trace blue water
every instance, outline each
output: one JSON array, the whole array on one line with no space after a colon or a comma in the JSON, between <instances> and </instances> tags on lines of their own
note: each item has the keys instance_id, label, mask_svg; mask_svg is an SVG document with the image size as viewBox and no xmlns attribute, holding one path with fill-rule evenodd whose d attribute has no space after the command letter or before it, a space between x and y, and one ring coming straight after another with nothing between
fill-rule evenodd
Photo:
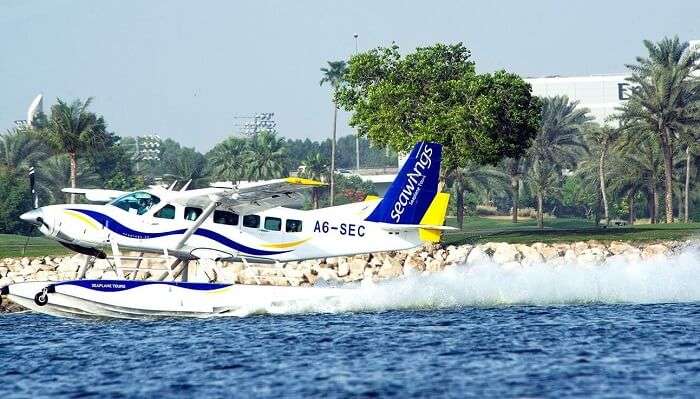
<instances>
[{"instance_id":1,"label":"blue water","mask_svg":"<svg viewBox=\"0 0 700 399\"><path fill-rule=\"evenodd\" d=\"M394 310L363 313L264 315L208 320L112 321L75 321L28 313L1 316L0 353L0 397L154 397L159 395L186 397L409 397L696 397L700 395L700 303L670 304L606 304L474 307L464 306L445 310Z\"/></svg>"}]
</instances>

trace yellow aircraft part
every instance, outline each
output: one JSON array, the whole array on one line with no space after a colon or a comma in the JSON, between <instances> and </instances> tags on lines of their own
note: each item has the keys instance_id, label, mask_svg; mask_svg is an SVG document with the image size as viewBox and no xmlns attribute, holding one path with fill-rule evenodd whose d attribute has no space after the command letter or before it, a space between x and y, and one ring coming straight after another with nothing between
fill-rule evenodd
<instances>
[{"instance_id":1,"label":"yellow aircraft part","mask_svg":"<svg viewBox=\"0 0 700 399\"><path fill-rule=\"evenodd\" d=\"M425 224L442 226L444 224L449 200L450 194L446 193L438 193L434 198L419 224ZM422 241L431 242L440 242L441 232L440 230L425 228L419 228L419 236Z\"/></svg>"},{"instance_id":2,"label":"yellow aircraft part","mask_svg":"<svg viewBox=\"0 0 700 399\"><path fill-rule=\"evenodd\" d=\"M72 211L68 210L64 210L64 214L65 214L79 220L89 227L95 230L99 230L99 228L91 219L84 215L77 212Z\"/></svg>"},{"instance_id":3,"label":"yellow aircraft part","mask_svg":"<svg viewBox=\"0 0 700 399\"><path fill-rule=\"evenodd\" d=\"M363 202L366 202L376 200L380 198L379 196L371 195L367 195Z\"/></svg>"},{"instance_id":4,"label":"yellow aircraft part","mask_svg":"<svg viewBox=\"0 0 700 399\"><path fill-rule=\"evenodd\" d=\"M261 246L269 248L274 248L279 249L284 248L288 248L292 247L297 246L311 239L309 238L311 237L304 239L296 241L288 242L277 243L261 244Z\"/></svg>"},{"instance_id":5,"label":"yellow aircraft part","mask_svg":"<svg viewBox=\"0 0 700 399\"><path fill-rule=\"evenodd\" d=\"M299 185L316 186L325 186L326 184L322 182L311 179L302 178L296 177L289 177L285 179L287 183Z\"/></svg>"}]
</instances>

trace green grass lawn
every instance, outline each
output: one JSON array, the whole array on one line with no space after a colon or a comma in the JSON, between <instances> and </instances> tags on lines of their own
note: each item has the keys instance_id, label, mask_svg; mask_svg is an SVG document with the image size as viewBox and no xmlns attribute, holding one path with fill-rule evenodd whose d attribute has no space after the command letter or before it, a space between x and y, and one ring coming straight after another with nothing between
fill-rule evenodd
<instances>
[{"instance_id":1,"label":"green grass lawn","mask_svg":"<svg viewBox=\"0 0 700 399\"><path fill-rule=\"evenodd\" d=\"M700 223L692 223L684 224L680 223L668 224L638 224L634 226L611 227L607 228L597 227L589 221L584 219L547 219L543 230L538 229L536 221L531 219L524 219L515 225L507 219L499 219L479 217L471 217L466 219L462 231L452 232L446 232L443 236L443 243L448 244L479 243L490 241L496 241L516 243L551 242L567 242L593 240L604 241L611 241L616 240L631 241L681 240L693 236L700 236ZM456 219L448 218L447 225L456 226Z\"/></svg>"},{"instance_id":2,"label":"green grass lawn","mask_svg":"<svg viewBox=\"0 0 700 399\"><path fill-rule=\"evenodd\" d=\"M43 237L29 237L29 240L24 236L5 234L0 234L0 258L10 257L58 255L68 254L70 251L56 242Z\"/></svg>"}]
</instances>

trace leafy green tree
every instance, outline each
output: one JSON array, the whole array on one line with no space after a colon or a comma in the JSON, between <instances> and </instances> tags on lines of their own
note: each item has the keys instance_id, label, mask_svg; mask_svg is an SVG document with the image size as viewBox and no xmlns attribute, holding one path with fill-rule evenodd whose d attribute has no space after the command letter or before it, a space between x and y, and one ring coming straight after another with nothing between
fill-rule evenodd
<instances>
[{"instance_id":1,"label":"leafy green tree","mask_svg":"<svg viewBox=\"0 0 700 399\"><path fill-rule=\"evenodd\" d=\"M286 153L284 143L284 139L279 137L275 133L266 131L257 134L251 139L248 149L248 161L247 176L248 180L253 181L280 178L288 174L286 167Z\"/></svg>"},{"instance_id":2,"label":"leafy green tree","mask_svg":"<svg viewBox=\"0 0 700 399\"><path fill-rule=\"evenodd\" d=\"M677 36L673 38L665 38L656 43L646 40L644 44L648 53L647 57L637 57L636 64L627 65L633 75L628 79L635 87L630 98L623 107L622 121L643 123L657 135L664 162L664 179L666 223L673 223L673 193L674 147L684 132L688 132L700 125L700 85L693 75L700 67L700 52L693 51L686 42L680 42Z\"/></svg>"},{"instance_id":3,"label":"leafy green tree","mask_svg":"<svg viewBox=\"0 0 700 399\"><path fill-rule=\"evenodd\" d=\"M327 176L329 175L329 164L326 158L322 157L318 152L317 154L308 156L305 160L302 161L303 170L300 174L301 177L312 179L320 181L325 181ZM321 189L320 187L312 187L312 203L313 209L318 209Z\"/></svg>"},{"instance_id":4,"label":"leafy green tree","mask_svg":"<svg viewBox=\"0 0 700 399\"><path fill-rule=\"evenodd\" d=\"M333 207L335 192L335 175L336 142L337 122L338 102L337 98L339 89L346 73L346 61L328 61L328 67L321 68L322 76L320 83L321 86L326 83L330 84L333 91L333 124L331 148L331 170L332 172L330 176L330 203Z\"/></svg>"},{"instance_id":5,"label":"leafy green tree","mask_svg":"<svg viewBox=\"0 0 700 399\"><path fill-rule=\"evenodd\" d=\"M451 45L438 44L418 49L402 57L397 46L374 49L351 58L345 84L339 89L338 102L346 110L353 111L350 124L379 147L388 147L396 151L407 152L417 142L423 140L437 142L443 145L441 181L454 169L466 166L469 161L496 164L505 156L520 157L536 132L538 111L536 100L531 97L529 86L515 75L499 72L495 74L477 75L468 49L462 43Z\"/></svg>"},{"instance_id":6,"label":"leafy green tree","mask_svg":"<svg viewBox=\"0 0 700 399\"><path fill-rule=\"evenodd\" d=\"M580 155L586 151L586 146L583 140L582 129L591 119L586 108L577 108L578 102L570 102L567 96L544 97L541 102L541 127L528 152L528 160L532 166L528 180L531 187L531 191L537 198L538 220L538 227L543 228L543 208L545 197L549 194L557 191L557 187L551 187L547 185L560 183L562 169L573 169Z\"/></svg>"},{"instance_id":7,"label":"leafy green tree","mask_svg":"<svg viewBox=\"0 0 700 399\"><path fill-rule=\"evenodd\" d=\"M69 157L65 154L51 156L37 165L35 181L37 194L39 198L40 205L60 203L66 203L70 197L61 191L70 184L71 176L71 165ZM88 188L103 188L104 182L100 177L88 164L87 160L83 159L78 159L77 177L81 182L82 186Z\"/></svg>"},{"instance_id":8,"label":"leafy green tree","mask_svg":"<svg viewBox=\"0 0 700 399\"><path fill-rule=\"evenodd\" d=\"M17 234L28 234L31 230L31 226L19 219L19 216L32 208L32 202L27 179L23 176L17 174L10 170L5 166L0 166L0 187L3 187L0 191L0 233Z\"/></svg>"},{"instance_id":9,"label":"leafy green tree","mask_svg":"<svg viewBox=\"0 0 700 399\"><path fill-rule=\"evenodd\" d=\"M228 181L237 182L245 178L248 161L248 143L245 139L234 137L229 137L215 146L206 155L213 179Z\"/></svg>"},{"instance_id":10,"label":"leafy green tree","mask_svg":"<svg viewBox=\"0 0 700 399\"><path fill-rule=\"evenodd\" d=\"M67 154L70 161L70 186L75 189L77 182L78 157L83 154L104 147L109 138L106 129L106 123L102 117L88 111L92 98L82 101L78 99L69 104L58 98L56 104L51 107L51 113L46 130L48 139L57 152ZM71 193L71 203L75 203L75 195Z\"/></svg>"}]
</instances>

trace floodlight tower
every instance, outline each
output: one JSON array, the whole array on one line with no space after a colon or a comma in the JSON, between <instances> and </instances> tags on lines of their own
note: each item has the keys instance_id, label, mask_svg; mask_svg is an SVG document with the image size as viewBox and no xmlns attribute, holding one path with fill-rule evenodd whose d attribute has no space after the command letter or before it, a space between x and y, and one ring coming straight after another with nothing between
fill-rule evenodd
<instances>
[{"instance_id":1,"label":"floodlight tower","mask_svg":"<svg viewBox=\"0 0 700 399\"><path fill-rule=\"evenodd\" d=\"M234 116L234 120L235 118L243 121L233 125L238 127L241 134L248 137L254 136L263 131L266 131L276 133L276 122L274 119L274 113L270 112L263 112L252 115L244 115Z\"/></svg>"}]
</instances>

